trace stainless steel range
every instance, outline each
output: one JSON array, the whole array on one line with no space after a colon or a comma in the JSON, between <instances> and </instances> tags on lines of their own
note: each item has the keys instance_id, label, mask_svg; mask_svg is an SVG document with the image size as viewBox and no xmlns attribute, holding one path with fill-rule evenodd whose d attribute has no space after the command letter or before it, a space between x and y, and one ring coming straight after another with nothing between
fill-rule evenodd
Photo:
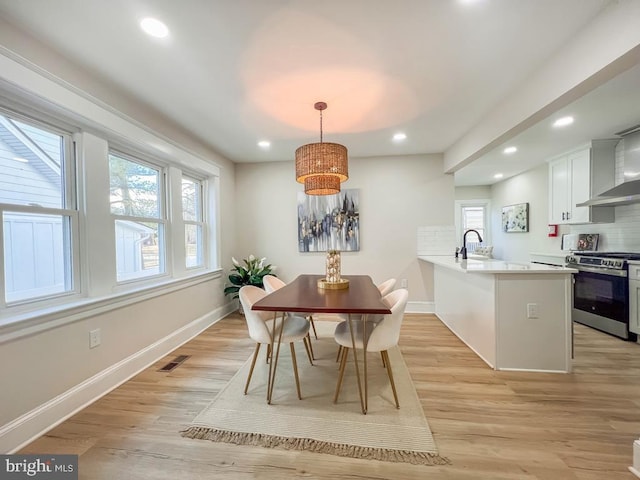
<instances>
[{"instance_id":1,"label":"stainless steel range","mask_svg":"<svg viewBox=\"0 0 640 480\"><path fill-rule=\"evenodd\" d=\"M578 269L578 273L574 275L573 320L624 339L636 340L636 334L629 331L629 301L628 260L640 260L640 253L618 252L577 252L566 257L567 266Z\"/></svg>"}]
</instances>

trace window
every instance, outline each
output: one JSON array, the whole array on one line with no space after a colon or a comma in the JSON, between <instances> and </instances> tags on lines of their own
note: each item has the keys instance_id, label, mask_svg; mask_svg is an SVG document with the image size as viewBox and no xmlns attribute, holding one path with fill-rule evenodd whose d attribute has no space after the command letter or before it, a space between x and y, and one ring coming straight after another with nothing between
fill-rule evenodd
<instances>
[{"instance_id":1,"label":"window","mask_svg":"<svg viewBox=\"0 0 640 480\"><path fill-rule=\"evenodd\" d=\"M110 152L109 157L110 189L110 208L115 220L116 264L117 278L118 282L149 277L165 273L165 227L162 177L160 169L119 153Z\"/></svg>"},{"instance_id":2,"label":"window","mask_svg":"<svg viewBox=\"0 0 640 480\"><path fill-rule=\"evenodd\" d=\"M27 119L19 118L8 112L0 112L0 212L2 216L2 267L4 278L4 304L30 301L59 295L74 291L76 282L78 213L74 196L75 188L74 165L70 135Z\"/></svg>"},{"instance_id":3,"label":"window","mask_svg":"<svg viewBox=\"0 0 640 480\"><path fill-rule=\"evenodd\" d=\"M219 169L208 161L181 150L176 151L177 158L158 157L133 142L127 132L112 144L106 132L86 132L69 117L14 101L2 97L0 108L0 285L0 325L55 312L69 305L90 309L94 299L143 294L149 286L155 294L174 282L188 284L196 277L211 274L219 261L217 224L215 219Z\"/></svg>"},{"instance_id":4,"label":"window","mask_svg":"<svg viewBox=\"0 0 640 480\"><path fill-rule=\"evenodd\" d=\"M185 235L186 268L191 268L200 267L204 265L203 247L204 243L203 234L204 230L203 211L203 187L201 181L184 176L182 178L182 206Z\"/></svg>"},{"instance_id":5,"label":"window","mask_svg":"<svg viewBox=\"0 0 640 480\"><path fill-rule=\"evenodd\" d=\"M456 201L456 229L458 234L458 238L462 238L463 233L467 230L473 229L479 232L483 240L479 242L477 236L472 233L467 236L467 248L469 252L472 252L481 244L485 245L490 244L490 236L488 216L489 208L489 200L468 200L466 201Z\"/></svg>"}]
</instances>

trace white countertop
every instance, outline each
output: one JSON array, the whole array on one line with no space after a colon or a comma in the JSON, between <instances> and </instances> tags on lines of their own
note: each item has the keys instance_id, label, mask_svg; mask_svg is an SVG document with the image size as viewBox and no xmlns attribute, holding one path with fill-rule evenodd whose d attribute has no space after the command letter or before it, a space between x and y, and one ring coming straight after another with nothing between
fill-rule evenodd
<instances>
[{"instance_id":1,"label":"white countertop","mask_svg":"<svg viewBox=\"0 0 640 480\"><path fill-rule=\"evenodd\" d=\"M424 261L465 273L490 273L494 274L501 273L529 273L533 274L546 273L568 274L573 273L577 273L577 269L568 268L557 266L532 263L522 262L507 262L495 259L489 259L483 260L471 258L464 260L460 258L456 259L454 255L441 256L418 256L418 259Z\"/></svg>"}]
</instances>

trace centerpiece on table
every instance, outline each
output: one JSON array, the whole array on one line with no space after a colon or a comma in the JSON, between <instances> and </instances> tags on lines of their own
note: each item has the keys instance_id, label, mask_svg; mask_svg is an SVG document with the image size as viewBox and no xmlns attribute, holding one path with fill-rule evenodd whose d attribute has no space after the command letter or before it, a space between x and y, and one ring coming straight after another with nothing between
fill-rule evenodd
<instances>
[{"instance_id":1,"label":"centerpiece on table","mask_svg":"<svg viewBox=\"0 0 640 480\"><path fill-rule=\"evenodd\" d=\"M232 295L233 299L238 298L240 288L246 285L252 285L260 288L264 288L263 279L265 275L274 275L274 271L276 267L269 264L265 265L266 257L258 259L253 255L249 255L249 257L242 260L242 264L232 257L232 261L234 265L228 278L231 285L224 288L224 295ZM239 313L243 316L242 304L239 302Z\"/></svg>"},{"instance_id":2,"label":"centerpiece on table","mask_svg":"<svg viewBox=\"0 0 640 480\"><path fill-rule=\"evenodd\" d=\"M341 289L348 288L349 283L347 279L341 278L341 256L339 250L332 249L327 251L326 264L326 270L325 279L318 279L318 287L328 289Z\"/></svg>"}]
</instances>

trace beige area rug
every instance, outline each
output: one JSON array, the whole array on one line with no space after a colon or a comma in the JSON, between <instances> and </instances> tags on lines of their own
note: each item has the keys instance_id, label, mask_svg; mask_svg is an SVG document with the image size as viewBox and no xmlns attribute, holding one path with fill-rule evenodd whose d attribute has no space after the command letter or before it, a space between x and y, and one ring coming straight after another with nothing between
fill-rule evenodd
<instances>
[{"instance_id":1,"label":"beige area rug","mask_svg":"<svg viewBox=\"0 0 640 480\"><path fill-rule=\"evenodd\" d=\"M185 437L238 444L311 451L349 457L429 465L449 464L449 460L439 455L407 368L398 347L388 351L400 402L400 409L396 409L386 373L379 354L369 353L369 407L366 416L361 413L352 354L348 364L339 401L334 405L333 398L338 375L337 346L332 336L337 322L315 321L319 339L312 338L315 357L314 366L310 365L301 341L295 344L303 399L297 399L289 346L284 344L280 351L272 404L266 404L266 381L269 369L265 361L265 345L261 349L248 393L244 396L243 391L250 365L250 358L216 397L194 420L189 428L181 433Z\"/></svg>"}]
</instances>

